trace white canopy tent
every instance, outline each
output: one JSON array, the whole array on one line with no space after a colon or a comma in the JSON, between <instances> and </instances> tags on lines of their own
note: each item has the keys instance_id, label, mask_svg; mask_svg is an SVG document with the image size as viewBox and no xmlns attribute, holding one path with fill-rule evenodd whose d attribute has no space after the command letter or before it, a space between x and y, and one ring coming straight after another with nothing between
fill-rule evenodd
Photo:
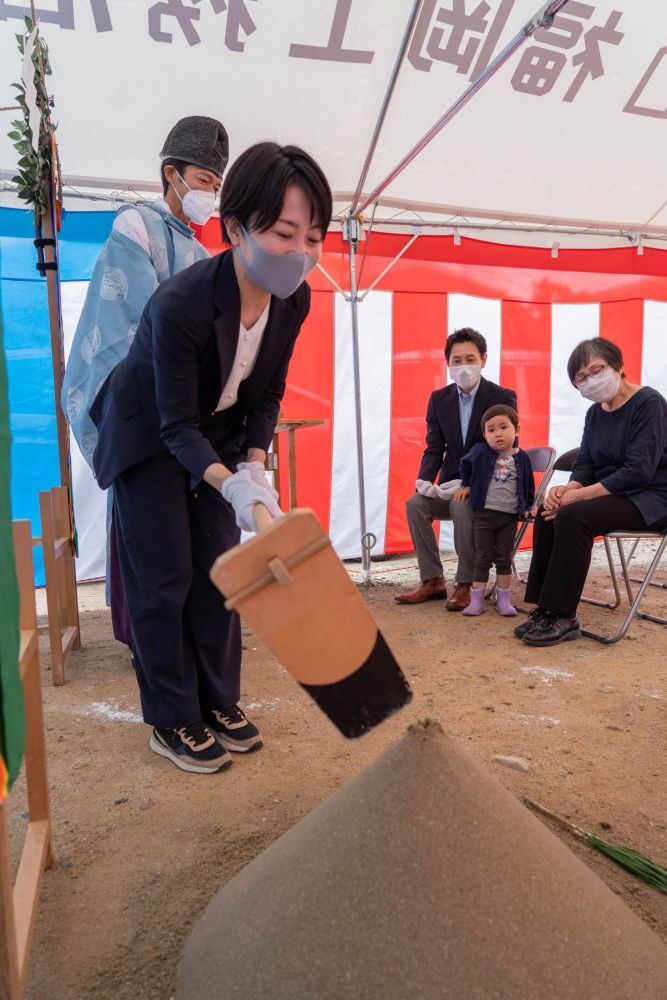
<instances>
[{"instance_id":1,"label":"white canopy tent","mask_svg":"<svg viewBox=\"0 0 667 1000\"><path fill-rule=\"evenodd\" d=\"M663 163L667 149L667 25L660 0L546 3L539 14L557 12L553 25L535 30L536 0L321 0L292 0L275 5L263 0L161 0L144 5L46 0L36 8L55 68L52 83L66 195L77 196L120 198L157 193L157 151L175 119L193 113L220 117L229 131L232 158L253 142L268 138L303 145L320 160L335 192L337 218L350 240L350 277L362 537L365 526L354 264L355 230L344 223L351 209L370 211L373 225L386 231L475 233L476 238L546 245L559 244L666 246L667 200ZM30 4L0 2L0 82L8 103L19 66L13 35ZM6 187L1 204L10 204L14 153L4 134L0 139L0 187ZM440 131L431 128L458 102L466 107ZM513 39L517 49L504 61L500 56ZM409 151L418 154L398 170Z\"/></svg>"},{"instance_id":2,"label":"white canopy tent","mask_svg":"<svg viewBox=\"0 0 667 1000\"><path fill-rule=\"evenodd\" d=\"M36 7L55 67L52 85L64 178L75 189L157 192L157 151L175 119L194 112L221 118L229 131L232 157L253 142L266 138L299 143L316 155L329 177L340 211L351 202L407 24L415 7L414 0L283 0L158 0L148 4L43 0ZM411 213L411 221L509 221L667 236L667 201L663 161L667 148L667 21L662 0L570 0L549 31L538 31L466 108L382 194L377 219ZM401 71L363 192L369 194L536 12L536 0L422 0ZM11 83L20 74L14 34L31 5L0 1L0 92L3 104L11 104ZM6 180L14 173L14 152L3 131L0 141L0 176Z\"/></svg>"}]
</instances>

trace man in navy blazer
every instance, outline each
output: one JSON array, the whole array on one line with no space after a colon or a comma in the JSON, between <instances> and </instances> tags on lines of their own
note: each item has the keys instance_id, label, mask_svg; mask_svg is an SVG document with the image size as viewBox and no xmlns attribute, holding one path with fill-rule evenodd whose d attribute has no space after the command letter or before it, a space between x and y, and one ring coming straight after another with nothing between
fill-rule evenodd
<instances>
[{"instance_id":1,"label":"man in navy blazer","mask_svg":"<svg viewBox=\"0 0 667 1000\"><path fill-rule=\"evenodd\" d=\"M426 415L426 443L416 483L416 491L407 502L407 519L419 566L420 585L413 590L402 593L395 599L402 604L415 604L430 600L448 598L438 544L433 529L433 520L453 520L454 544L458 559L454 592L445 604L448 610L459 611L468 606L473 578L474 549L472 512L469 501L451 503L450 496L443 496L441 485L460 478L460 459L474 445L484 440L480 422L483 414L491 405L504 404L517 409L516 392L484 379L481 373L487 362L487 345L484 336L470 328L462 328L451 334L446 340L445 355L452 382L431 394Z\"/></svg>"}]
</instances>

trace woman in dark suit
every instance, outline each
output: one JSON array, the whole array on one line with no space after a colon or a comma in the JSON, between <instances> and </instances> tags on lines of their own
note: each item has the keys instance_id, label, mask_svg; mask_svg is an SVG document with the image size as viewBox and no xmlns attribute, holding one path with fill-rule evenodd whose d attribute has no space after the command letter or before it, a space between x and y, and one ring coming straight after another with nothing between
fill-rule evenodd
<instances>
[{"instance_id":1,"label":"woman in dark suit","mask_svg":"<svg viewBox=\"0 0 667 1000\"><path fill-rule=\"evenodd\" d=\"M247 752L261 746L260 734L240 708L241 635L238 614L224 610L224 600L208 577L215 558L239 542L241 528L254 531L251 510L258 501L279 517L276 498L264 475L264 464L276 423L295 340L309 310L310 292L304 278L318 261L331 215L331 191L319 166L301 149L262 142L246 151L231 168L223 185L220 210L224 236L233 249L194 265L160 287L148 303L128 355L105 382L90 411L100 433L93 463L100 487L114 486L120 564L128 601L137 674L144 718L153 728L149 747L187 772L215 773L232 763L228 751Z\"/></svg>"}]
</instances>

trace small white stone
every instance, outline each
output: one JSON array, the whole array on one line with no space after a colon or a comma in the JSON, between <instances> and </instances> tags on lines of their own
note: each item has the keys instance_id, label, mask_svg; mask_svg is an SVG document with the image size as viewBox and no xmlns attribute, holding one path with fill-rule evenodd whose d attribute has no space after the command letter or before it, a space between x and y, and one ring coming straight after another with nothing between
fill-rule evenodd
<instances>
[{"instance_id":1,"label":"small white stone","mask_svg":"<svg viewBox=\"0 0 667 1000\"><path fill-rule=\"evenodd\" d=\"M495 754L490 757L490 762L501 764L510 768L525 772L530 771L530 764L526 759L516 756L508 756L497 754Z\"/></svg>"}]
</instances>

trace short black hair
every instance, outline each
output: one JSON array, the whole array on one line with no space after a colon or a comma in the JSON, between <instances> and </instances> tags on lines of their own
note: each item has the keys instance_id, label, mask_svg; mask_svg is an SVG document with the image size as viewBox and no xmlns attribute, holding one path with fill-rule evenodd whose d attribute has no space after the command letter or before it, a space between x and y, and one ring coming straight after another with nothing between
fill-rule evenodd
<instances>
[{"instance_id":1,"label":"short black hair","mask_svg":"<svg viewBox=\"0 0 667 1000\"><path fill-rule=\"evenodd\" d=\"M162 162L160 171L163 190L163 196L166 196L170 183L166 178L164 170L165 166L172 165L183 178L185 169L190 165L185 161L173 159L166 159Z\"/></svg>"},{"instance_id":2,"label":"short black hair","mask_svg":"<svg viewBox=\"0 0 667 1000\"><path fill-rule=\"evenodd\" d=\"M477 331L471 328L461 328L448 336L445 346L445 357L448 362L452 350L455 345L466 342L472 342L478 349L483 358L487 353L487 343L484 337Z\"/></svg>"},{"instance_id":3,"label":"short black hair","mask_svg":"<svg viewBox=\"0 0 667 1000\"><path fill-rule=\"evenodd\" d=\"M574 348L567 362L567 370L570 380L574 386L574 380L578 372L589 363L591 356L598 357L619 373L624 364L622 352L616 344L602 337L595 337L581 342Z\"/></svg>"},{"instance_id":4,"label":"short black hair","mask_svg":"<svg viewBox=\"0 0 667 1000\"><path fill-rule=\"evenodd\" d=\"M332 194L324 173L312 157L298 146L281 146L273 142L262 142L252 146L240 155L229 170L223 183L220 206L220 216L224 241L229 242L229 234L225 225L225 218L233 218L247 230L253 229L263 232L270 228L280 216L287 188L292 184L300 187L309 203L313 224L319 228L324 239L332 216Z\"/></svg>"},{"instance_id":5,"label":"short black hair","mask_svg":"<svg viewBox=\"0 0 667 1000\"><path fill-rule=\"evenodd\" d=\"M504 416L510 420L516 430L519 424L518 412L513 407L503 404L496 404L487 409L483 414L480 425L483 433L487 422L497 417Z\"/></svg>"}]
</instances>

